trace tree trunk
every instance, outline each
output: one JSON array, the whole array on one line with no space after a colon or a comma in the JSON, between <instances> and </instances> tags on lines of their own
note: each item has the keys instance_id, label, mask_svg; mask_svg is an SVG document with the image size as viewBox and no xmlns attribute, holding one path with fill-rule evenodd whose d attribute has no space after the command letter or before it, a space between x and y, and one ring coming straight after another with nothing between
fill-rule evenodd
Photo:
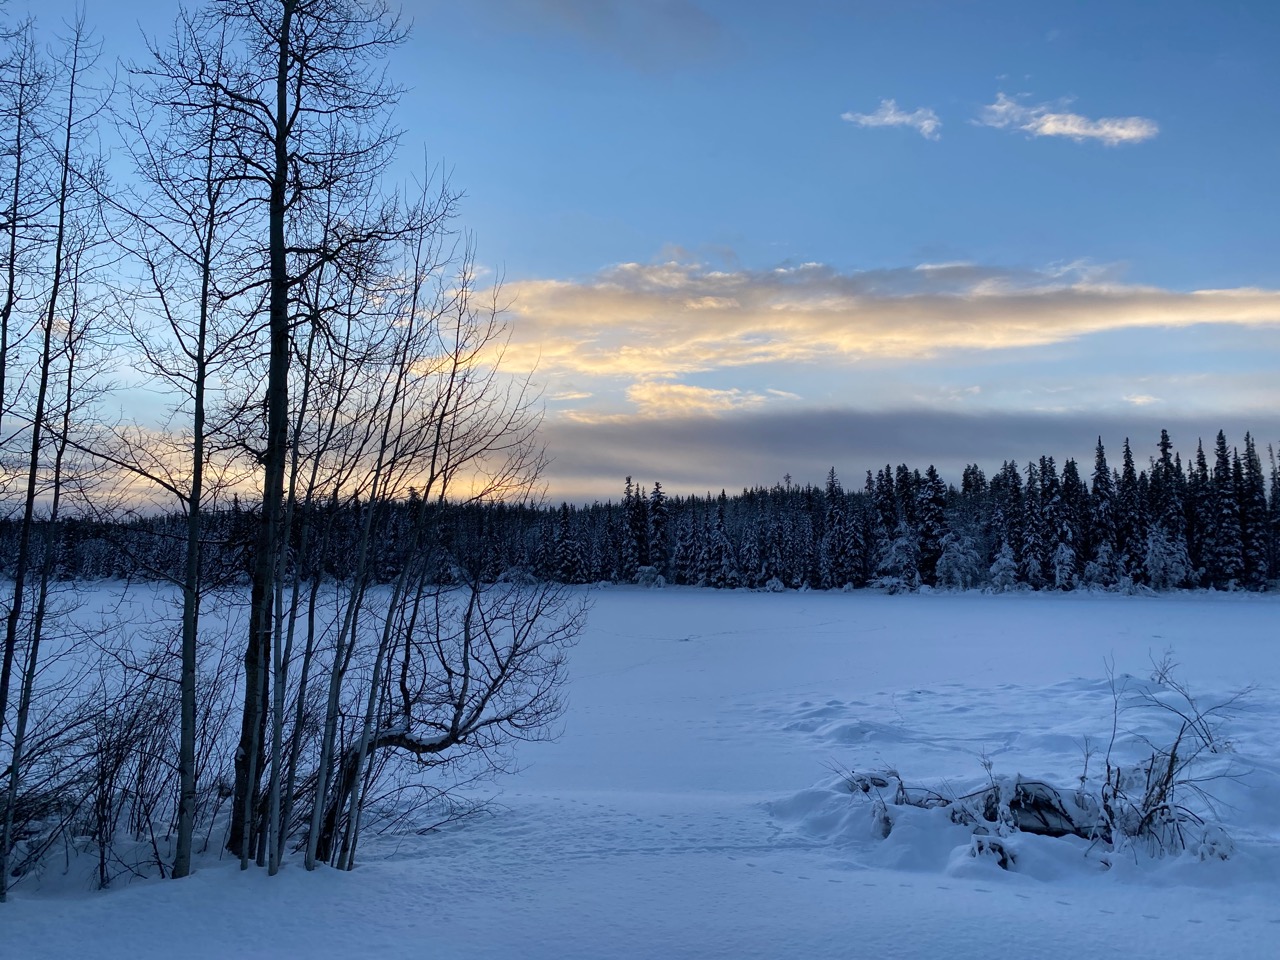
<instances>
[{"instance_id":1,"label":"tree trunk","mask_svg":"<svg viewBox=\"0 0 1280 960\"><path fill-rule=\"evenodd\" d=\"M267 418L267 442L264 454L264 479L250 607L250 635L245 654L245 698L239 747L235 759L235 794L227 848L240 856L242 869L247 868L253 841L255 799L260 778L267 714L266 709L273 629L274 586L281 553L280 524L288 443L288 381L290 337L288 307L289 288L285 228L289 135L290 25L297 0L282 0L282 20L277 38L278 55L274 133L274 162L269 201L269 324L270 346L266 396Z\"/></svg>"}]
</instances>

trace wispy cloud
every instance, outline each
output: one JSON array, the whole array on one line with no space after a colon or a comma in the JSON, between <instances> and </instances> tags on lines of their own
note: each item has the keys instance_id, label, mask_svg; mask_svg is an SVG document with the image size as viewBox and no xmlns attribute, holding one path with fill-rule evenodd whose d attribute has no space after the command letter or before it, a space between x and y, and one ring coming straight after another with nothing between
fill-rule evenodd
<instances>
[{"instance_id":1,"label":"wispy cloud","mask_svg":"<svg viewBox=\"0 0 1280 960\"><path fill-rule=\"evenodd\" d=\"M660 380L644 380L627 389L627 398L642 416L661 417L715 416L720 414L757 408L765 402L766 396L754 391L738 389L717 389Z\"/></svg>"},{"instance_id":2,"label":"wispy cloud","mask_svg":"<svg viewBox=\"0 0 1280 960\"><path fill-rule=\"evenodd\" d=\"M1140 116L1091 118L1057 109L1051 103L1029 104L1000 92L992 104L984 106L977 121L979 125L1002 129L1020 130L1037 137L1046 136L1065 137L1076 141L1097 140L1111 147L1125 143L1138 143L1155 137L1159 131L1158 123Z\"/></svg>"},{"instance_id":3,"label":"wispy cloud","mask_svg":"<svg viewBox=\"0 0 1280 960\"><path fill-rule=\"evenodd\" d=\"M1280 327L1280 291L1250 288L1185 292L1121 283L1092 264L1077 264L1034 272L959 264L931 268L844 272L818 264L759 271L719 271L692 264L630 264L621 264L583 281L532 281L508 285L516 322L506 359L600 394L590 377L635 383L773 363L842 366L871 362L902 362L1050 345L1110 331L1188 327L1202 323Z\"/></svg>"},{"instance_id":4,"label":"wispy cloud","mask_svg":"<svg viewBox=\"0 0 1280 960\"><path fill-rule=\"evenodd\" d=\"M916 130L925 138L931 140L940 140L941 121L933 109L924 107L908 112L901 110L894 99L884 99L873 113L846 112L841 115L842 119L862 127L884 127L905 126Z\"/></svg>"}]
</instances>

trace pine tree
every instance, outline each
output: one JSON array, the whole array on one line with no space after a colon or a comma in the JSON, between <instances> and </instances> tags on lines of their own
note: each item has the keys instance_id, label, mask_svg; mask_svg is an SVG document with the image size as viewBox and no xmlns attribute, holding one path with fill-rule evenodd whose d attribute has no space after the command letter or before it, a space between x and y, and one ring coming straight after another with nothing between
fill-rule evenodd
<instances>
[{"instance_id":1,"label":"pine tree","mask_svg":"<svg viewBox=\"0 0 1280 960\"><path fill-rule=\"evenodd\" d=\"M1089 501L1089 561L1087 565L1087 578L1089 582L1105 586L1113 585L1116 579L1115 554L1117 542L1117 531L1116 515L1118 506L1112 474L1107 462L1102 441L1100 435L1097 441L1091 491Z\"/></svg>"},{"instance_id":2,"label":"pine tree","mask_svg":"<svg viewBox=\"0 0 1280 960\"><path fill-rule=\"evenodd\" d=\"M742 582L744 586L754 589L761 587L767 579L763 574L763 566L760 545L760 532L758 522L753 522L749 528L744 531L739 556L739 568L742 574Z\"/></svg>"},{"instance_id":3,"label":"pine tree","mask_svg":"<svg viewBox=\"0 0 1280 960\"><path fill-rule=\"evenodd\" d=\"M1260 460L1251 434L1245 433L1245 452L1238 480L1238 502L1241 526L1243 565L1242 582L1249 590L1262 590L1266 588L1269 574L1268 562L1268 507L1266 497L1266 483Z\"/></svg>"},{"instance_id":4,"label":"pine tree","mask_svg":"<svg viewBox=\"0 0 1280 960\"><path fill-rule=\"evenodd\" d=\"M737 565L736 554L726 528L726 496L722 490L718 503L715 524L711 531L706 553L705 570L705 578L708 585L718 589L737 587L741 585L742 577Z\"/></svg>"},{"instance_id":5,"label":"pine tree","mask_svg":"<svg viewBox=\"0 0 1280 960\"><path fill-rule=\"evenodd\" d=\"M765 527L763 544L762 575L766 583L774 580L785 585L788 577L786 566L784 545L785 535L782 524L776 516L770 516Z\"/></svg>"},{"instance_id":6,"label":"pine tree","mask_svg":"<svg viewBox=\"0 0 1280 960\"><path fill-rule=\"evenodd\" d=\"M698 522L687 512L679 524L671 561L672 571L678 584L697 585L700 574L700 557L702 548Z\"/></svg>"},{"instance_id":7,"label":"pine tree","mask_svg":"<svg viewBox=\"0 0 1280 960\"><path fill-rule=\"evenodd\" d=\"M1021 477L1016 461L1003 462L1001 469L992 479L989 492L992 514L990 525L993 542L1010 548L1015 558L1022 552L1024 501ZM993 555L992 562L997 558Z\"/></svg>"},{"instance_id":8,"label":"pine tree","mask_svg":"<svg viewBox=\"0 0 1280 960\"><path fill-rule=\"evenodd\" d=\"M1145 508L1145 503L1135 466L1129 441L1126 437L1123 450L1123 466L1117 490L1117 543L1119 574L1140 583L1144 578L1143 559L1146 552L1147 518Z\"/></svg>"},{"instance_id":9,"label":"pine tree","mask_svg":"<svg viewBox=\"0 0 1280 960\"><path fill-rule=\"evenodd\" d=\"M1268 509L1268 570L1273 574L1280 569L1280 471L1274 450L1269 443L1268 448L1270 472Z\"/></svg>"},{"instance_id":10,"label":"pine tree","mask_svg":"<svg viewBox=\"0 0 1280 960\"><path fill-rule=\"evenodd\" d=\"M996 592L1006 592L1016 588L1018 577L1018 567L1013 548L1005 541L998 551L989 571L992 589Z\"/></svg>"},{"instance_id":11,"label":"pine tree","mask_svg":"<svg viewBox=\"0 0 1280 960\"><path fill-rule=\"evenodd\" d=\"M638 566L651 566L649 535L649 499L643 488L636 488L625 510L627 523Z\"/></svg>"},{"instance_id":12,"label":"pine tree","mask_svg":"<svg viewBox=\"0 0 1280 960\"><path fill-rule=\"evenodd\" d=\"M918 492L916 513L919 550L919 575L921 583L930 586L937 584L937 565L943 550L943 541L948 531L945 514L946 498L946 487L934 466L930 464Z\"/></svg>"},{"instance_id":13,"label":"pine tree","mask_svg":"<svg viewBox=\"0 0 1280 960\"><path fill-rule=\"evenodd\" d=\"M917 521L916 515L917 494L921 479L918 471L913 472L906 464L899 464L895 471L893 484L894 496L899 512L899 518L904 520L914 528Z\"/></svg>"},{"instance_id":14,"label":"pine tree","mask_svg":"<svg viewBox=\"0 0 1280 960\"><path fill-rule=\"evenodd\" d=\"M1074 459L1069 458L1064 464L1061 485L1061 497L1062 509L1060 520L1059 540L1070 542L1077 555L1077 572L1088 555L1088 511L1089 495L1088 490L1080 476L1078 465Z\"/></svg>"},{"instance_id":15,"label":"pine tree","mask_svg":"<svg viewBox=\"0 0 1280 960\"><path fill-rule=\"evenodd\" d=\"M1144 558L1144 568L1148 582L1154 589L1171 589L1179 587L1189 581L1191 574L1191 567L1184 540L1173 538L1162 524L1152 524L1148 529L1147 548Z\"/></svg>"},{"instance_id":16,"label":"pine tree","mask_svg":"<svg viewBox=\"0 0 1280 960\"><path fill-rule=\"evenodd\" d=\"M948 532L943 536L941 554L936 566L936 583L941 586L959 590L967 590L977 585L982 578L982 565L980 555L972 538L953 532Z\"/></svg>"},{"instance_id":17,"label":"pine tree","mask_svg":"<svg viewBox=\"0 0 1280 960\"><path fill-rule=\"evenodd\" d=\"M876 584L886 589L891 593L918 591L920 584L918 568L919 551L917 534L906 520L901 520L895 530L893 539L889 541L878 567Z\"/></svg>"},{"instance_id":18,"label":"pine tree","mask_svg":"<svg viewBox=\"0 0 1280 960\"><path fill-rule=\"evenodd\" d=\"M1147 496L1147 513L1149 520L1143 564L1146 581L1156 589L1169 589L1189 584L1192 580L1192 569L1185 533L1185 510L1182 499L1182 490L1186 483L1181 477L1180 462L1175 462L1172 452L1172 443L1166 430L1162 430L1158 446L1159 458L1152 461Z\"/></svg>"},{"instance_id":19,"label":"pine tree","mask_svg":"<svg viewBox=\"0 0 1280 960\"><path fill-rule=\"evenodd\" d=\"M842 588L850 579L850 562L846 552L848 538L846 527L845 496L833 466L829 472L824 493L824 503L823 530L818 552L819 566L818 577L820 586L825 589Z\"/></svg>"},{"instance_id":20,"label":"pine tree","mask_svg":"<svg viewBox=\"0 0 1280 960\"><path fill-rule=\"evenodd\" d=\"M1050 551L1044 524L1044 515L1041 502L1042 488L1039 464L1030 461L1027 466L1027 478L1024 488L1021 551L1019 558L1019 578L1034 589L1039 589L1044 585L1049 566Z\"/></svg>"},{"instance_id":21,"label":"pine tree","mask_svg":"<svg viewBox=\"0 0 1280 960\"><path fill-rule=\"evenodd\" d=\"M557 579L564 583L577 584L586 582L581 545L574 527L574 510L566 503L562 503L559 523L557 527L554 546L554 563Z\"/></svg>"},{"instance_id":22,"label":"pine tree","mask_svg":"<svg viewBox=\"0 0 1280 960\"><path fill-rule=\"evenodd\" d=\"M1075 539L1075 531L1071 523L1063 495L1063 489L1058 477L1053 457L1041 457L1040 464L1041 497L1040 502L1042 536L1045 540L1045 577L1056 589L1067 590L1073 587L1077 579Z\"/></svg>"},{"instance_id":23,"label":"pine tree","mask_svg":"<svg viewBox=\"0 0 1280 960\"><path fill-rule=\"evenodd\" d=\"M669 522L667 501L660 482L655 481L649 498L648 521L649 561L659 575L665 577L669 577L670 547L668 540L668 526Z\"/></svg>"},{"instance_id":24,"label":"pine tree","mask_svg":"<svg viewBox=\"0 0 1280 960\"><path fill-rule=\"evenodd\" d=\"M1215 446L1215 463L1211 480L1214 535L1214 586L1220 589L1234 590L1239 587L1243 576L1244 562L1236 478L1224 433L1219 430Z\"/></svg>"},{"instance_id":25,"label":"pine tree","mask_svg":"<svg viewBox=\"0 0 1280 960\"><path fill-rule=\"evenodd\" d=\"M1202 441L1198 439L1195 463L1188 479L1188 493L1184 508L1187 524L1188 551L1192 567L1192 583L1197 584L1212 584L1218 581L1217 570L1216 523L1213 501L1213 488Z\"/></svg>"},{"instance_id":26,"label":"pine tree","mask_svg":"<svg viewBox=\"0 0 1280 960\"><path fill-rule=\"evenodd\" d=\"M895 530L900 516L899 508L895 494L893 477L891 467L887 464L876 476L873 498L880 535L886 538Z\"/></svg>"}]
</instances>

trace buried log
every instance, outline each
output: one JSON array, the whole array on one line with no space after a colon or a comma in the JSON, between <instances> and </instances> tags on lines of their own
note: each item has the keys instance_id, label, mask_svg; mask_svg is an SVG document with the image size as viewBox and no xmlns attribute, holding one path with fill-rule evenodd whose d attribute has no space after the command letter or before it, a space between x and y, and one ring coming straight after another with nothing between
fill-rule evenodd
<instances>
[{"instance_id":1,"label":"buried log","mask_svg":"<svg viewBox=\"0 0 1280 960\"><path fill-rule=\"evenodd\" d=\"M851 773L845 778L852 791L866 793L875 790L882 803L926 809L947 808L953 823L974 827L977 834L988 835L991 828L1003 826L1016 831L1057 838L1069 836L1111 844L1111 830L1090 808L1093 804L1067 801L1058 789L1042 781L1002 777L993 779L988 787L962 796L950 797L932 790L904 785L897 772L892 770L879 773ZM878 792L893 787L893 797L886 798Z\"/></svg>"}]
</instances>

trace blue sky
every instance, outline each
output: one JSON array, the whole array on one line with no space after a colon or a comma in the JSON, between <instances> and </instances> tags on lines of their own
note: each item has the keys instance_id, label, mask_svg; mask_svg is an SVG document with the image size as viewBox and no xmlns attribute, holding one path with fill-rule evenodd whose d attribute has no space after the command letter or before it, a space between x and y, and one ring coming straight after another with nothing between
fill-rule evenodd
<instances>
[{"instance_id":1,"label":"blue sky","mask_svg":"<svg viewBox=\"0 0 1280 960\"><path fill-rule=\"evenodd\" d=\"M748 267L814 260L849 270L961 259L1036 266L1085 258L1127 263L1131 280L1181 287L1277 283L1276 218L1280 188L1271 172L1280 158L1280 75L1273 49L1280 36L1280 7L1267 3L731 3L502 0L469 4L427 3L418 17L417 58L405 107L424 108L422 138L452 159L474 197L472 217L513 277L583 274L608 263L654 258L673 245L710 257L724 249ZM974 125L999 94L1091 117L1149 117L1160 130L1149 142L1112 147ZM930 108L942 122L935 141L907 128L861 128L840 119L844 113L872 113L889 98L904 112Z\"/></svg>"},{"instance_id":2,"label":"blue sky","mask_svg":"<svg viewBox=\"0 0 1280 960\"><path fill-rule=\"evenodd\" d=\"M1180 2L714 2L710 0L422 0L404 5L414 34L390 69L409 87L397 116L406 131L405 174L425 150L451 167L484 268L504 277L513 305L513 362L534 364L545 391L552 496L612 496L625 473L685 490L821 477L832 463L846 478L898 458L956 473L967 459L993 466L1006 457L1089 455L1099 432L1115 452L1129 433L1144 460L1164 424L1184 451L1219 427L1280 441L1280 175L1280 4ZM140 0L87 6L112 52L137 50L135 21L161 31L174 5Z\"/></svg>"}]
</instances>

